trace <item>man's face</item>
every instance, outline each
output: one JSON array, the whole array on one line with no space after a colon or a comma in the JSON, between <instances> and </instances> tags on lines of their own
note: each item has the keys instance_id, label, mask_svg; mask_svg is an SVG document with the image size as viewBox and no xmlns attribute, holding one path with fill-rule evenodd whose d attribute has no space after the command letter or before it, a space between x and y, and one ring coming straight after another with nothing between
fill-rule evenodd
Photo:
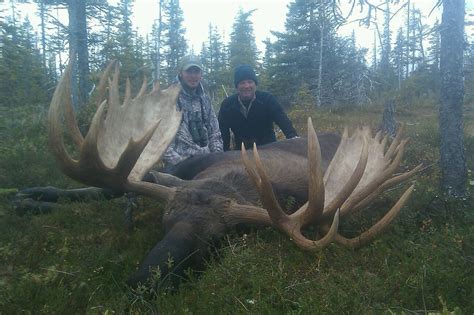
<instances>
[{"instance_id":1,"label":"man's face","mask_svg":"<svg viewBox=\"0 0 474 315\"><path fill-rule=\"evenodd\" d=\"M256 89L256 85L254 81L252 80L241 80L237 85L237 89L240 99L246 101L251 100L255 97Z\"/></svg>"},{"instance_id":2,"label":"man's face","mask_svg":"<svg viewBox=\"0 0 474 315\"><path fill-rule=\"evenodd\" d=\"M187 69L188 70L181 71L181 76L182 82L186 85L191 89L196 89L199 85L202 78L202 73L201 69L195 66L193 66Z\"/></svg>"}]
</instances>

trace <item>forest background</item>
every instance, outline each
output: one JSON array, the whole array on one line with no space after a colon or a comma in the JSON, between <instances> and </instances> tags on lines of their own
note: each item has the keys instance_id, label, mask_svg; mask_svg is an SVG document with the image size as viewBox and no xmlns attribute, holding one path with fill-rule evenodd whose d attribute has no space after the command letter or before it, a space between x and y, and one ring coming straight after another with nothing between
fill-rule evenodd
<instances>
[{"instance_id":1,"label":"forest background","mask_svg":"<svg viewBox=\"0 0 474 315\"><path fill-rule=\"evenodd\" d=\"M91 304L121 305L131 303L121 290L112 300L108 295L115 286L115 277L133 269L132 258L122 258L126 270L116 270L106 255L139 258L147 251L148 238L133 252L122 256L113 251L123 245L132 248L151 226L125 241L116 219L113 227L94 229L89 220L95 215L80 207L70 212L83 218L78 242L65 242L76 237L67 214L54 213L38 219L18 217L8 204L16 188L40 185L78 186L60 175L46 149L46 112L54 89L65 66L71 59L75 59L73 99L83 131L87 129L87 118L94 109L94 91L100 73L110 60L117 59L121 62L121 85L129 76L135 93L145 76L150 85L157 82L165 86L175 79L179 58L191 52L199 54L206 69L204 84L217 110L225 95L233 93L232 70L237 64L248 63L255 67L259 76L259 87L276 95L302 134L304 118L314 116L318 130L341 130L343 123L356 124L363 122L378 128L385 108L391 110L394 119L410 122L409 133L415 143L415 152L409 156L414 165L423 160L429 166L430 174L421 176L420 194L412 207L426 209L422 213L405 219L388 241L357 254L333 251L321 254L317 259L334 263L341 255L345 261L362 262L359 278L371 281L375 288L389 286L392 295L377 296L378 289L357 301L344 299L344 292L334 301L324 294L319 304L347 310L364 310L364 305L380 310L395 305L423 310L461 307L468 312L474 310L472 277L474 240L472 230L472 175L474 83L474 42L471 34L462 33L462 46L448 45L447 55L455 56L461 50L461 97L448 112L456 113L457 131L449 135L462 144L453 155L459 157L460 172L454 188L449 181L443 185L442 123L443 117L443 89L459 90L458 80L443 80L442 26L440 21L424 25L423 14L409 1L404 1L400 11L392 11L394 1L375 6L364 0L366 13L360 22L373 23L374 11L383 16L383 22L375 28L373 48L359 47L354 36L341 36L337 30L348 18L337 10L336 1L313 1L295 0L289 3L284 30L273 34L272 40L264 40L264 51L258 51L252 20L254 11L237 10L228 40L224 41L221 30L211 24L208 28L208 38L199 49L191 50L186 38L180 1L161 0L155 23L149 34L138 34L133 22L134 0L120 0L112 5L106 1L34 1L41 24L33 26L30 21L19 18L18 1L11 0L1 13L0 32L0 121L1 140L0 182L2 203L0 213L4 241L0 251L4 259L0 282L3 286L0 305L11 311L24 300L31 300L31 310L51 307L50 297L58 296L55 287L83 298L74 307L91 311ZM250 253L245 239L238 238L222 266L236 269L240 260L244 269L264 264L258 253L262 246L271 251L272 237L267 232L246 240L253 247ZM310 302L296 302L288 282L294 280L304 286L304 279L274 279L263 272L260 281L280 284L285 288L277 310L271 308L278 296L260 294L261 284L252 283L261 300L271 296L260 310L287 311L311 306ZM103 253L105 246L98 248L97 260L81 267L83 276L69 282L60 271L72 269L72 249L83 255L99 243L99 231L110 244L111 253ZM397 269L408 286L401 289L389 270L377 281L373 276L394 252L387 248L399 244L398 252L417 256L416 261L398 257L407 268ZM172 299L158 294L158 304L171 310L177 305L186 304L199 287L209 282L189 283L188 296L179 294ZM308 274L320 273L311 259L302 258L285 242L277 255L300 257ZM115 204L100 204L102 218L96 218L102 225L120 207ZM56 8L66 8L69 16L67 25L55 17ZM211 282L227 278L217 267L208 274ZM394 30L390 21L395 13L403 16L404 24ZM336 265L334 272L324 270L328 276L336 277L345 267ZM58 266L51 258L58 253L68 259ZM238 299L244 310L253 307L252 300ZM372 256L374 263L363 260L372 255L371 249L382 250L380 256ZM133 304L140 300L140 307L147 307L141 295L133 294ZM467 13L463 26L472 28L473 16ZM430 247L447 249L431 258ZM58 303L55 310L67 307L67 302L51 299ZM343 273L342 284L352 280L352 275ZM393 281L393 287L381 283L384 277ZM292 275L290 264L278 266ZM244 283L235 269L235 284ZM465 1L444 1L456 7ZM245 296L245 287L231 296ZM442 196L459 197L453 204ZM365 285L354 280L354 288ZM426 253L416 246L427 245ZM63 235L51 233L51 226ZM409 277L416 268L416 280ZM103 273L104 266L108 266L110 273ZM54 268L45 267L46 263L54 264ZM321 281L322 289L329 283Z\"/></svg>"}]
</instances>

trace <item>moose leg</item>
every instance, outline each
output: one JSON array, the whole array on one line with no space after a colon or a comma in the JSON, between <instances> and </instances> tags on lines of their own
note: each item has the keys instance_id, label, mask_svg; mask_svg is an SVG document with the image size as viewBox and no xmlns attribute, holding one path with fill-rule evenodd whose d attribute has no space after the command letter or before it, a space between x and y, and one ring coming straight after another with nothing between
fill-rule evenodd
<instances>
[{"instance_id":1,"label":"moose leg","mask_svg":"<svg viewBox=\"0 0 474 315\"><path fill-rule=\"evenodd\" d=\"M17 194L14 198L30 198L37 201L56 202L60 199L64 199L72 201L78 201L78 202L91 200L110 199L116 198L122 196L122 194L114 192L112 190L94 187L90 187L74 189L62 189L50 186L45 187L36 187L28 188L21 190Z\"/></svg>"},{"instance_id":2,"label":"moose leg","mask_svg":"<svg viewBox=\"0 0 474 315\"><path fill-rule=\"evenodd\" d=\"M77 189L62 189L50 186L45 187L37 187L27 188L19 191L14 197L13 204L17 213L22 214L27 212L40 213L46 213L57 207L56 202L60 199L69 200L75 202L105 199L112 199L122 196L122 194L111 190L94 187L81 188Z\"/></svg>"},{"instance_id":3,"label":"moose leg","mask_svg":"<svg viewBox=\"0 0 474 315\"><path fill-rule=\"evenodd\" d=\"M150 285L158 289L175 287L186 277L185 274L186 269L198 262L199 258L202 257L202 253L198 245L198 241L193 230L193 225L186 222L178 222L172 228L164 237L148 254L144 261L140 265L139 269L130 276L126 284L135 289L139 284Z\"/></svg>"}]
</instances>

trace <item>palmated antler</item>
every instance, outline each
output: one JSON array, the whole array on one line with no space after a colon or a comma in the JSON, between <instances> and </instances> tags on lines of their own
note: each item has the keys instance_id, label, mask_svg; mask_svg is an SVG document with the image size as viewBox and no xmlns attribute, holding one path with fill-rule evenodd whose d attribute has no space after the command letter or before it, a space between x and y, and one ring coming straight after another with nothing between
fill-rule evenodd
<instances>
[{"instance_id":1,"label":"palmated antler","mask_svg":"<svg viewBox=\"0 0 474 315\"><path fill-rule=\"evenodd\" d=\"M71 65L69 65L58 84L51 102L49 113L49 136L51 150L56 157L64 173L70 177L87 185L108 188L118 191L130 191L167 199L174 193L173 189L157 185L153 185L140 181L146 172L156 164L173 139L181 122L181 112L176 110L176 103L180 90L180 85L175 85L165 90L153 89L150 93L146 93L146 82L145 80L136 98L131 99L130 83L127 79L124 102L120 104L118 84L119 74L119 64L115 62L108 66L101 79L102 83L108 80L109 90L108 101L104 100L95 113L88 132L85 138L81 135L74 116L71 101ZM67 151L64 142L62 120L62 110L64 113L65 121L79 156L77 160L71 157ZM115 69L112 80L108 79L113 66ZM105 89L105 85L101 84L101 90Z\"/></svg>"},{"instance_id":2,"label":"palmated antler","mask_svg":"<svg viewBox=\"0 0 474 315\"><path fill-rule=\"evenodd\" d=\"M248 157L244 146L242 146L242 157L246 170L254 183L260 195L263 206L267 211L274 226L278 228L291 237L294 242L302 249L313 251L323 248L334 240L347 246L354 247L360 246L369 241L382 232L396 216L407 200L413 190L413 185L408 188L392 209L378 222L368 230L356 238L347 239L337 233L339 218L365 206L383 191L411 177L420 169L421 165L409 172L394 176L394 172L400 163L407 140L401 140L400 132L385 153L387 137L382 139L380 132L373 138L368 128L359 129L349 139L347 130L345 130L341 142L335 155L323 177L321 166L321 154L318 140L310 119L308 119L308 155L309 173L308 202L293 214L286 214L281 208L274 194L273 189L261 161L255 144L253 149L256 171ZM320 240L310 240L303 235L301 229L309 225L318 225L325 234ZM331 228L327 224L332 220Z\"/></svg>"}]
</instances>

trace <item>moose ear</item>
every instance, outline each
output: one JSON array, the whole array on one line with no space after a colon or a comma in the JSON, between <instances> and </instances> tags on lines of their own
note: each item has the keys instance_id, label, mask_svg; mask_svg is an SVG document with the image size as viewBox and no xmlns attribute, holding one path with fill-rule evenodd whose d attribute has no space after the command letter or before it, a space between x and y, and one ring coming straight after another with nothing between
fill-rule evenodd
<instances>
[{"instance_id":1,"label":"moose ear","mask_svg":"<svg viewBox=\"0 0 474 315\"><path fill-rule=\"evenodd\" d=\"M182 187L185 181L173 175L156 171L150 171L143 177L143 181L148 182L155 183L163 186L170 187Z\"/></svg>"}]
</instances>

